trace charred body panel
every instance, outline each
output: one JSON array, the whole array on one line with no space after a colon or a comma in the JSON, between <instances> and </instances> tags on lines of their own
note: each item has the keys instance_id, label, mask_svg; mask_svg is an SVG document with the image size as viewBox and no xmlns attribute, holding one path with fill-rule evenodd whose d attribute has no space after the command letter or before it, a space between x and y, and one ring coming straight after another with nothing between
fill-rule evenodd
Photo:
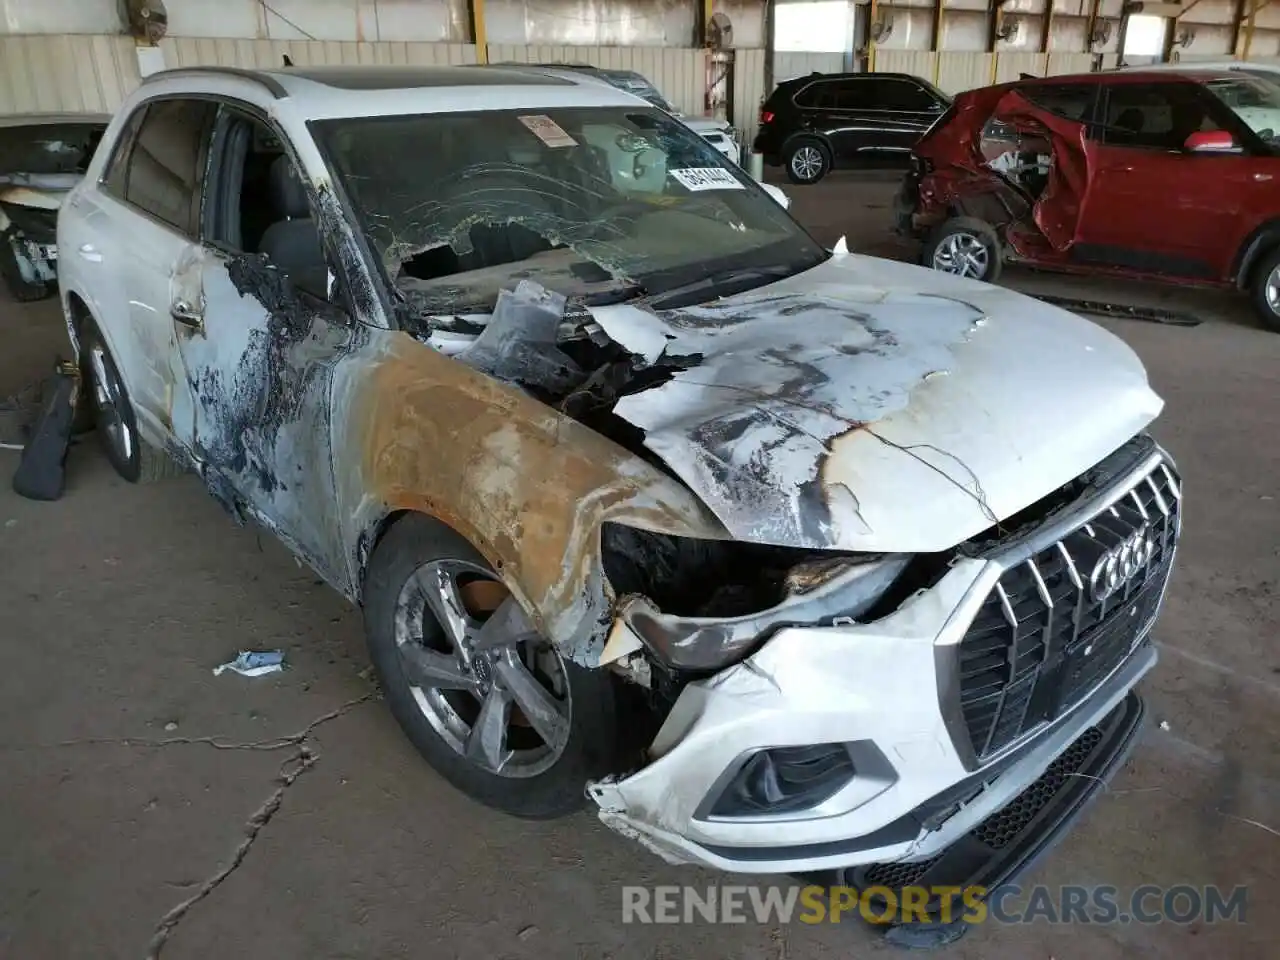
<instances>
[{"instance_id":1,"label":"charred body panel","mask_svg":"<svg viewBox=\"0 0 1280 960\"><path fill-rule=\"evenodd\" d=\"M614 602L600 570L600 526L608 520L675 535L723 538L723 528L682 485L603 436L510 386L440 354L404 333L374 332L357 362L340 370L335 389L335 410L342 411L335 430L339 516L350 551L353 580L357 575L361 539L391 513L410 510L436 518L468 539L498 572L542 634L559 643L568 656L592 667L598 664Z\"/></svg>"},{"instance_id":2,"label":"charred body panel","mask_svg":"<svg viewBox=\"0 0 1280 960\"><path fill-rule=\"evenodd\" d=\"M580 662L595 665L639 648L637 636L676 666L707 669L748 651L773 622L820 621L859 615L882 553L945 549L1025 507L1027 469L1058 485L1071 480L1073 467L1051 465L1064 442L1096 462L1146 424L1160 407L1133 360L1105 364L1115 431L1080 430L1080 418L1049 405L1045 444L1019 443L1020 471L1002 471L978 450L958 408L996 340L1052 354L1071 348L1098 352L1107 336L1080 322L1067 328L1002 317L1014 295L986 286L945 295L947 279L903 266L940 293L892 296L879 286L856 287L860 259L849 256L779 286L808 287L730 298L713 307L655 311L631 305L596 308L577 322L595 326L626 355L595 370L566 366L563 301L526 282L504 299L478 339L451 358L406 334L370 331L334 384L335 469L353 585L369 535L389 515L406 509L435 517L479 547L544 633ZM747 562L777 568L776 587L754 586L754 604L682 609L656 570L667 569L670 583L718 569L714 550L663 561L659 542L629 545L650 574L622 577L606 567L599 531L610 526L697 541L752 544L783 551ZM816 560L859 570L828 604L781 587L783 580ZM1013 435L1012 411L993 401L985 415L994 429ZM888 477L912 478L902 500L886 501ZM904 509L920 515L915 533L892 521ZM579 405L606 407L613 420L583 414ZM922 423L949 423L945 441ZM1007 401L1029 387L1013 379ZM841 296L817 293L837 279ZM1043 307L1046 321L1069 316Z\"/></svg>"}]
</instances>

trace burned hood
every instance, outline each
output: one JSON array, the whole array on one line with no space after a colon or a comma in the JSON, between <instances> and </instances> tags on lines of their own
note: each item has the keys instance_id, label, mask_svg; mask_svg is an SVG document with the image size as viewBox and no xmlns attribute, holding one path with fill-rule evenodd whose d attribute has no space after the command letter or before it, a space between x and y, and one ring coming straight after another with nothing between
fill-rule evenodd
<instances>
[{"instance_id":1,"label":"burned hood","mask_svg":"<svg viewBox=\"0 0 1280 960\"><path fill-rule=\"evenodd\" d=\"M673 357L698 358L658 385L622 397L613 412L645 432L643 443L667 464L738 539L775 544L863 551L940 551L976 535L1077 477L1146 426L1162 408L1138 359L1124 343L1092 323L1023 295L912 266L852 255L839 255L808 272L710 305L655 314L630 304L596 309L592 313L609 336L650 363Z\"/></svg>"}]
</instances>

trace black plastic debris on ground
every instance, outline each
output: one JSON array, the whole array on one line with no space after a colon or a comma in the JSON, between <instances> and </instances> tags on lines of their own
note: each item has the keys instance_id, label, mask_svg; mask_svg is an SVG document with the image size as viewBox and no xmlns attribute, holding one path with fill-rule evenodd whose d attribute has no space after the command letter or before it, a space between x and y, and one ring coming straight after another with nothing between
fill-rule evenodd
<instances>
[{"instance_id":1,"label":"black plastic debris on ground","mask_svg":"<svg viewBox=\"0 0 1280 960\"><path fill-rule=\"evenodd\" d=\"M1033 295L1038 300L1073 312L1144 321L1182 327L1194 327L1203 322L1198 318L1186 313L1153 307L1044 295Z\"/></svg>"},{"instance_id":2,"label":"black plastic debris on ground","mask_svg":"<svg viewBox=\"0 0 1280 960\"><path fill-rule=\"evenodd\" d=\"M40 389L42 405L23 448L21 460L13 478L12 487L16 493L29 499L49 501L60 499L65 488L65 461L71 441L80 383L78 372L73 364L59 363L56 374Z\"/></svg>"}]
</instances>

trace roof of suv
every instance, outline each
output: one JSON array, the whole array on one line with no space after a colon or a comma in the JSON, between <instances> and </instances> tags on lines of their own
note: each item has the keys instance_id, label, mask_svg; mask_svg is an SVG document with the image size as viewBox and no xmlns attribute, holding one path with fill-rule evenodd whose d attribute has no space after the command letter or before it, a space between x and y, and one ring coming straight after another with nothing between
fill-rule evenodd
<instances>
[{"instance_id":1,"label":"roof of suv","mask_svg":"<svg viewBox=\"0 0 1280 960\"><path fill-rule=\"evenodd\" d=\"M588 76L566 72L555 76L532 70L483 65L423 67L373 66L285 67L262 69L204 66L161 71L147 77L138 93L145 98L149 89L172 96L218 89L229 93L250 83L258 89L254 99L270 98L288 105L285 109L302 119L420 113L578 107L636 107L649 105L639 97Z\"/></svg>"},{"instance_id":2,"label":"roof of suv","mask_svg":"<svg viewBox=\"0 0 1280 960\"><path fill-rule=\"evenodd\" d=\"M1010 86L1046 84L1083 83L1132 84L1145 83L1169 83L1181 81L1202 82L1209 79L1229 79L1233 77L1233 72L1217 69L1203 69L1185 68L1183 69L1141 70L1127 69L1120 71L1111 71L1027 78L1011 82Z\"/></svg>"},{"instance_id":3,"label":"roof of suv","mask_svg":"<svg viewBox=\"0 0 1280 960\"><path fill-rule=\"evenodd\" d=\"M143 82L154 82L164 79L210 75L232 76L256 81L271 90L278 99L304 91L305 87L296 81L343 90L401 90L405 89L492 86L568 86L576 83L573 79L494 67L465 65L431 67L363 65L357 66L282 67L251 69L217 66L195 66L163 71L151 75Z\"/></svg>"}]
</instances>

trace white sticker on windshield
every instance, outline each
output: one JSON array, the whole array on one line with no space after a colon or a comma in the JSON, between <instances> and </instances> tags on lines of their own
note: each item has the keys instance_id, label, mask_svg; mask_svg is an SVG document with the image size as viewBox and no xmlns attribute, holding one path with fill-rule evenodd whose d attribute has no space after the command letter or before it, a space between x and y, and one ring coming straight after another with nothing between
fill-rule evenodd
<instances>
[{"instance_id":1,"label":"white sticker on windshield","mask_svg":"<svg viewBox=\"0 0 1280 960\"><path fill-rule=\"evenodd\" d=\"M688 190L694 192L713 190L744 189L743 185L728 169L714 167L712 168L695 168L673 169L669 172Z\"/></svg>"},{"instance_id":2,"label":"white sticker on windshield","mask_svg":"<svg viewBox=\"0 0 1280 960\"><path fill-rule=\"evenodd\" d=\"M577 146L577 142L551 118L545 115L518 116L519 121L540 139L546 145L552 148Z\"/></svg>"}]
</instances>

